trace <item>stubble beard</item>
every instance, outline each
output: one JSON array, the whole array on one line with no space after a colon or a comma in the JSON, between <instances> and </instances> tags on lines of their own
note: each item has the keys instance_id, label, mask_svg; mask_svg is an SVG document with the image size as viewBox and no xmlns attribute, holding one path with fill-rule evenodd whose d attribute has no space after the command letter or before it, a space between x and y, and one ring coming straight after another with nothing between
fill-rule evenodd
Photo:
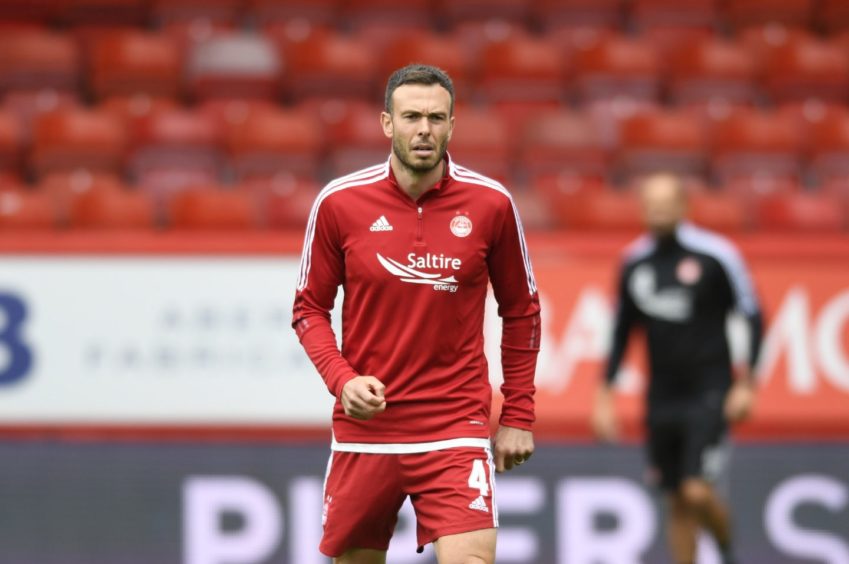
<instances>
[{"instance_id":1,"label":"stubble beard","mask_svg":"<svg viewBox=\"0 0 849 564\"><path fill-rule=\"evenodd\" d=\"M417 175L423 175L435 169L443 160L447 151L447 143L441 143L436 149L437 158L431 163L423 163L417 164L411 161L408 150L406 151L401 140L397 138L393 138L392 145L393 153L404 168Z\"/></svg>"}]
</instances>

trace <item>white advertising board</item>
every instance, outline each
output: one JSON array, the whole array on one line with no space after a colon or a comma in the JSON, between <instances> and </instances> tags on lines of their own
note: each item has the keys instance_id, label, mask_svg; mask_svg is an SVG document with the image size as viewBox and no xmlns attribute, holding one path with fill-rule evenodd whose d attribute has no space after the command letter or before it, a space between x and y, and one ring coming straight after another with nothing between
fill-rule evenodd
<instances>
[{"instance_id":1,"label":"white advertising board","mask_svg":"<svg viewBox=\"0 0 849 564\"><path fill-rule=\"evenodd\" d=\"M298 259L270 257L37 257L4 257L0 269L0 422L25 424L50 422L141 424L328 424L333 400L302 349L290 324Z\"/></svg>"}]
</instances>

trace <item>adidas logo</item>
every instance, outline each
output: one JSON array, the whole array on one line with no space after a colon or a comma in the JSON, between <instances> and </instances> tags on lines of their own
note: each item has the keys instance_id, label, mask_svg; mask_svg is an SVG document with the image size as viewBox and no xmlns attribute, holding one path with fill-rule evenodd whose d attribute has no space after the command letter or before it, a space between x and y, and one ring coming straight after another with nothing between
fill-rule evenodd
<instances>
[{"instance_id":1,"label":"adidas logo","mask_svg":"<svg viewBox=\"0 0 849 564\"><path fill-rule=\"evenodd\" d=\"M470 503L468 507L472 509L488 513L489 511L487 506L482 496L478 496L477 498Z\"/></svg>"},{"instance_id":2,"label":"adidas logo","mask_svg":"<svg viewBox=\"0 0 849 564\"><path fill-rule=\"evenodd\" d=\"M392 231L393 227L383 215L370 226L370 231L375 232L388 231Z\"/></svg>"}]
</instances>

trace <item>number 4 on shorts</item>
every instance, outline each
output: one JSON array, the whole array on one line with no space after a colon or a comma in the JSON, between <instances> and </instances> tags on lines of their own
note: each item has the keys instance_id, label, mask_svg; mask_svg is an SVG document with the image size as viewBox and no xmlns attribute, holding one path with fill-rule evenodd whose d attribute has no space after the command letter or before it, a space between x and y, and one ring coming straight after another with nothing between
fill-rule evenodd
<instances>
[{"instance_id":1,"label":"number 4 on shorts","mask_svg":"<svg viewBox=\"0 0 849 564\"><path fill-rule=\"evenodd\" d=\"M468 479L468 487L479 490L481 496L488 496L489 492L489 486L487 480L487 474L485 470L483 461L478 459L473 461L471 472Z\"/></svg>"}]
</instances>

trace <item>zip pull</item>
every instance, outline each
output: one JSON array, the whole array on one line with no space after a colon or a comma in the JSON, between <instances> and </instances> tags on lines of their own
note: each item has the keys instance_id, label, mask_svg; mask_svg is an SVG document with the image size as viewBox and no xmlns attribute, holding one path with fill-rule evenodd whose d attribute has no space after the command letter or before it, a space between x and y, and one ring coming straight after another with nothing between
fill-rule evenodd
<instances>
[{"instance_id":1,"label":"zip pull","mask_svg":"<svg viewBox=\"0 0 849 564\"><path fill-rule=\"evenodd\" d=\"M416 235L416 242L420 244L423 240L423 210L422 206L417 206L417 218L418 216Z\"/></svg>"}]
</instances>

